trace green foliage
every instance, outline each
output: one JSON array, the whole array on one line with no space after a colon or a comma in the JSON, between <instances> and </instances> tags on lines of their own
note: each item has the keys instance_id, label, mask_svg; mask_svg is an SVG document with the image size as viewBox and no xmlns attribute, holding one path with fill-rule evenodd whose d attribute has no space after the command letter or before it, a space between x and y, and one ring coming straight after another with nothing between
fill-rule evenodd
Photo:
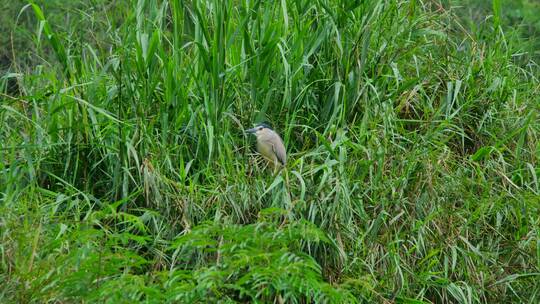
<instances>
[{"instance_id":1,"label":"green foliage","mask_svg":"<svg viewBox=\"0 0 540 304\"><path fill-rule=\"evenodd\" d=\"M286 211L277 209L262 210L260 219L256 223L244 226L204 223L169 242L165 240L154 241L144 235L147 223L143 223L148 214L136 217L116 212L117 204L106 206L102 209L88 212L83 220L70 224L65 224L67 219L56 213L57 219L64 219L59 223L37 223L20 226L16 219L8 218L2 223L14 240L6 238L3 243L4 262L7 272L0 277L7 283L3 296L5 300L26 302L59 301L80 301L118 303L141 301L148 303L181 302L199 303L210 302L272 302L276 300L290 302L351 303L356 300L347 292L324 282L320 267L315 260L301 250L303 242L331 244L322 231L307 221L288 223L279 220ZM151 261L145 258L147 251L152 251L168 257L166 262Z\"/></svg>"},{"instance_id":2,"label":"green foliage","mask_svg":"<svg viewBox=\"0 0 540 304\"><path fill-rule=\"evenodd\" d=\"M0 302L201 302L317 303L322 302L473 303L486 302L537 303L540 296L539 102L540 70L537 63L536 6L532 1L422 1L410 0L354 1L322 0L245 1L183 0L151 1L73 1L63 6L56 0L9 5L20 19L8 21L15 38L29 47L16 47L9 73L0 78L0 277ZM284 139L290 159L285 170L273 175L251 151L252 142L242 130L261 120L269 120ZM19 90L8 89L15 78Z\"/></svg>"},{"instance_id":3,"label":"green foliage","mask_svg":"<svg viewBox=\"0 0 540 304\"><path fill-rule=\"evenodd\" d=\"M197 226L190 232L174 240L171 248L175 250L173 256L174 264L179 265L182 270L177 273L172 271L175 281L192 281L196 287L186 292L184 284L169 291L176 298L181 298L185 302L216 302L220 300L248 302L272 302L276 300L291 303L315 302L320 303L350 303L355 301L346 291L340 291L322 280L320 267L312 257L301 250L303 242L318 243L322 241L328 244L330 242L324 234L311 223L306 221L298 221L288 224L284 222L280 224L271 214L284 213L284 210L262 210L262 216L256 223L244 226L207 223ZM202 258L205 262L206 266L197 265Z\"/></svg>"}]
</instances>

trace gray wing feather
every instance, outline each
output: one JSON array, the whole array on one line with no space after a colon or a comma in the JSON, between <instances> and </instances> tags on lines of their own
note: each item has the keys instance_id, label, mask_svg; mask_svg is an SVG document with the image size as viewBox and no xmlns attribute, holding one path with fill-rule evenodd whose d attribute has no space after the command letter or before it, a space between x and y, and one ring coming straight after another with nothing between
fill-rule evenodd
<instances>
[{"instance_id":1,"label":"gray wing feather","mask_svg":"<svg viewBox=\"0 0 540 304\"><path fill-rule=\"evenodd\" d=\"M283 165L287 164L286 163L286 151L283 143L281 139L281 138L278 137L274 144L272 146L273 150L277 157L279 162Z\"/></svg>"}]
</instances>

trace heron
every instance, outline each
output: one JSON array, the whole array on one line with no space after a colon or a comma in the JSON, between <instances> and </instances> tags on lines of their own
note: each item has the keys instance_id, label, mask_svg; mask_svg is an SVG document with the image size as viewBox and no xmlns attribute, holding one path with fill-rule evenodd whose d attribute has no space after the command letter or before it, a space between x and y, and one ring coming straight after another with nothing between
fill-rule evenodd
<instances>
[{"instance_id":1,"label":"heron","mask_svg":"<svg viewBox=\"0 0 540 304\"><path fill-rule=\"evenodd\" d=\"M274 168L278 168L286 165L286 150L283 141L278 133L271 128L268 124L264 123L260 123L253 128L245 131L255 135L257 140L257 150L265 159L271 163Z\"/></svg>"}]
</instances>

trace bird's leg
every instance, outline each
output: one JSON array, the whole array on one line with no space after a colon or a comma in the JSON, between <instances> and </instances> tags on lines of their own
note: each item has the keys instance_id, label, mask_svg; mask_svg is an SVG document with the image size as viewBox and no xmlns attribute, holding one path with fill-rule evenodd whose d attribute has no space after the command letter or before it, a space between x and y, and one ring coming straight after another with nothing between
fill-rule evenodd
<instances>
[{"instance_id":1,"label":"bird's leg","mask_svg":"<svg viewBox=\"0 0 540 304\"><path fill-rule=\"evenodd\" d=\"M276 174L279 170L279 166L277 160L277 159L274 155L274 158L272 162L271 163L273 170L274 177Z\"/></svg>"}]
</instances>

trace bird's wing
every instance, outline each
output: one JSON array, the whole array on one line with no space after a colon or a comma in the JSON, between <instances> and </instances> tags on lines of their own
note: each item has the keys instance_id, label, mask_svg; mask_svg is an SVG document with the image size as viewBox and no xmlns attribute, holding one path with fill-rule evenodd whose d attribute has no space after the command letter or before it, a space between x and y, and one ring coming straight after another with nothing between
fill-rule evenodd
<instances>
[{"instance_id":1,"label":"bird's wing","mask_svg":"<svg viewBox=\"0 0 540 304\"><path fill-rule=\"evenodd\" d=\"M281 138L278 137L274 144L272 144L272 148L279 162L283 165L287 164L286 163L286 152L285 147L281 139Z\"/></svg>"}]
</instances>

